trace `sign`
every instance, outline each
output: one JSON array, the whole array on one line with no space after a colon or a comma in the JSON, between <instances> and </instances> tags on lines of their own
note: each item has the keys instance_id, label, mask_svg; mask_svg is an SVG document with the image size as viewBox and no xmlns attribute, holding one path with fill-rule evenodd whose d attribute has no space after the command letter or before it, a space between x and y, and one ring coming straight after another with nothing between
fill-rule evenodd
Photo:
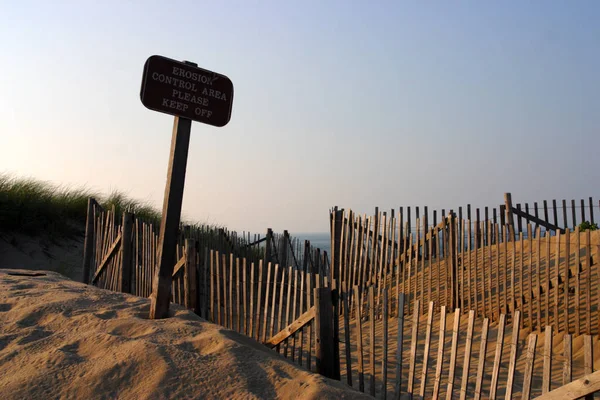
<instances>
[{"instance_id":1,"label":"sign","mask_svg":"<svg viewBox=\"0 0 600 400\"><path fill-rule=\"evenodd\" d=\"M219 127L225 126L230 120L231 116L233 96L233 84L229 78L224 75L213 72L182 62L155 55L148 58L144 67L140 97L144 106L152 110Z\"/></svg>"}]
</instances>

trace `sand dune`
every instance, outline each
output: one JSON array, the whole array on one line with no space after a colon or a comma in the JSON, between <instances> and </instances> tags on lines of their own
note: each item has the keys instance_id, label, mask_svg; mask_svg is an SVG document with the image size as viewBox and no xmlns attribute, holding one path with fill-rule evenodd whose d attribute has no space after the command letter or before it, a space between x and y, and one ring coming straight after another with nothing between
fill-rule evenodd
<instances>
[{"instance_id":1,"label":"sand dune","mask_svg":"<svg viewBox=\"0 0 600 400\"><path fill-rule=\"evenodd\" d=\"M0 270L0 391L5 399L93 398L97 399L192 398L320 398L368 398L343 384L314 374L286 361L253 340L205 321L180 306L172 306L172 318L156 321L146 320L150 300L128 295L106 291L71 281L54 272L43 272L43 276L11 275L17 273L32 275L40 272L20 270Z\"/></svg>"}]
</instances>

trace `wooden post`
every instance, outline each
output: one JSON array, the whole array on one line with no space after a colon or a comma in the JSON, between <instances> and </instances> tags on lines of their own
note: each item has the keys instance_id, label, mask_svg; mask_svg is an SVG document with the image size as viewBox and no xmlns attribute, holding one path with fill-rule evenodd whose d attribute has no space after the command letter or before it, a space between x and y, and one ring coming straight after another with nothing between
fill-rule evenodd
<instances>
[{"instance_id":1,"label":"wooden post","mask_svg":"<svg viewBox=\"0 0 600 400\"><path fill-rule=\"evenodd\" d=\"M132 244L133 222L133 214L127 212L123 214L122 236L121 243L122 254L121 259L121 266L120 270L121 274L119 281L119 291L125 293L131 293L132 274L133 270L132 268L133 254Z\"/></svg>"},{"instance_id":2,"label":"wooden post","mask_svg":"<svg viewBox=\"0 0 600 400\"><path fill-rule=\"evenodd\" d=\"M504 194L507 224L508 224L510 228L510 232L509 237L507 241L513 241L514 239L514 223L512 201L511 193L506 193Z\"/></svg>"},{"instance_id":3,"label":"wooden post","mask_svg":"<svg viewBox=\"0 0 600 400\"><path fill-rule=\"evenodd\" d=\"M334 210L331 228L331 241L332 257L331 264L333 268L332 279L339 279L340 273L340 269L342 268L341 255L341 239L343 219L343 210L338 210L337 207Z\"/></svg>"},{"instance_id":4,"label":"wooden post","mask_svg":"<svg viewBox=\"0 0 600 400\"><path fill-rule=\"evenodd\" d=\"M198 291L198 282L196 266L196 242L192 239L185 239L185 254L186 258L185 267L186 281L188 290L186 291L187 301L186 306L197 314L200 314Z\"/></svg>"},{"instance_id":5,"label":"wooden post","mask_svg":"<svg viewBox=\"0 0 600 400\"><path fill-rule=\"evenodd\" d=\"M456 219L454 214L450 214L449 237L449 248L448 246L450 257L450 272L450 284L451 288L450 299L450 308L456 308L460 302L458 298L457 282L457 271L458 273L456 250L457 252L456 239Z\"/></svg>"},{"instance_id":6,"label":"wooden post","mask_svg":"<svg viewBox=\"0 0 600 400\"><path fill-rule=\"evenodd\" d=\"M265 241L264 262L268 263L272 261L271 258L271 253L272 253L271 249L273 236L273 232L271 228L268 228L266 236Z\"/></svg>"},{"instance_id":7,"label":"wooden post","mask_svg":"<svg viewBox=\"0 0 600 400\"><path fill-rule=\"evenodd\" d=\"M151 296L151 305L149 315L149 319L159 319L168 317L172 277L177 239L177 233L179 228L184 187L191 128L191 119L175 116L174 121L168 171L163 206L158 251L159 261L154 273L153 288Z\"/></svg>"},{"instance_id":8,"label":"wooden post","mask_svg":"<svg viewBox=\"0 0 600 400\"><path fill-rule=\"evenodd\" d=\"M334 351L332 293L330 288L320 288L314 289L315 303L315 320L316 324L315 353L317 372L326 377L335 378L335 369L334 362L335 358Z\"/></svg>"},{"instance_id":9,"label":"wooden post","mask_svg":"<svg viewBox=\"0 0 600 400\"><path fill-rule=\"evenodd\" d=\"M94 205L97 205L96 199L88 198L87 213L85 235L84 244L83 267L83 276L82 283L88 284L89 282L91 266L93 261L94 245L94 241L95 237L94 232Z\"/></svg>"},{"instance_id":10,"label":"wooden post","mask_svg":"<svg viewBox=\"0 0 600 400\"><path fill-rule=\"evenodd\" d=\"M288 267L288 254L289 234L287 230L284 230L283 235L281 238L279 246L280 254L278 254L279 261L281 266L284 267ZM260 276L259 279L261 278Z\"/></svg>"}]
</instances>

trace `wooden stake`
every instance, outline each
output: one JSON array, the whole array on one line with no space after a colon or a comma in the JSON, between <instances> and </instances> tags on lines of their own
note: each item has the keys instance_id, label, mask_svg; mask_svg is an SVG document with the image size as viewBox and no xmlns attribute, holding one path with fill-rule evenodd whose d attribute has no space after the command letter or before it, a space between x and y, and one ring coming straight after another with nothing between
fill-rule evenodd
<instances>
[{"instance_id":1,"label":"wooden stake","mask_svg":"<svg viewBox=\"0 0 600 400\"><path fill-rule=\"evenodd\" d=\"M485 363L487 348L488 335L489 323L489 318L485 318L483 322L483 327L482 327L478 367L477 371L476 384L474 396L474 399L477 400L481 399L482 391L482 386L484 377Z\"/></svg>"},{"instance_id":2,"label":"wooden stake","mask_svg":"<svg viewBox=\"0 0 600 400\"><path fill-rule=\"evenodd\" d=\"M149 315L149 319L159 319L168 317L172 277L177 239L177 233L179 228L189 144L191 128L191 120L175 116L174 121L169 164L163 206L158 250L159 262L154 275L153 290L151 296L151 303Z\"/></svg>"}]
</instances>

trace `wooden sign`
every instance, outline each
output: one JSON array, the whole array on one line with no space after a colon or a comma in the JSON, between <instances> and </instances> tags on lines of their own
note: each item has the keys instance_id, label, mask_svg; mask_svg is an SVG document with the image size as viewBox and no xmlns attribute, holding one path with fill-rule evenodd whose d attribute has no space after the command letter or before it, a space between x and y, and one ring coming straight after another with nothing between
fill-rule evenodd
<instances>
[{"instance_id":1,"label":"wooden sign","mask_svg":"<svg viewBox=\"0 0 600 400\"><path fill-rule=\"evenodd\" d=\"M159 258L154 273L149 319L167 318L169 314L172 280L181 212L192 120L219 127L225 126L231 117L233 94L233 85L230 79L223 75L199 68L193 62L181 62L164 57L155 55L148 58L144 66L140 97L143 105L150 109L175 116L172 134L171 147L161 222L158 249Z\"/></svg>"},{"instance_id":2,"label":"wooden sign","mask_svg":"<svg viewBox=\"0 0 600 400\"><path fill-rule=\"evenodd\" d=\"M161 56L154 55L148 58L144 67L140 97L143 105L149 109L219 127L225 126L231 118L233 95L233 84L227 76L206 70L198 67Z\"/></svg>"}]
</instances>

